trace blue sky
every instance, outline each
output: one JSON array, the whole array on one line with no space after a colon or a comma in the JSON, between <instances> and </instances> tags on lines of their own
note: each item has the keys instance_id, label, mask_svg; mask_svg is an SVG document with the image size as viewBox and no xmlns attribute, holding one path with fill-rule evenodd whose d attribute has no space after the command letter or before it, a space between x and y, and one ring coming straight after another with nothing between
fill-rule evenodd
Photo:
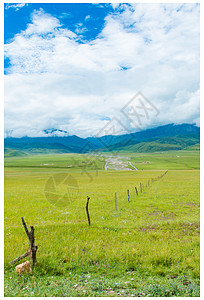
<instances>
[{"instance_id":1,"label":"blue sky","mask_svg":"<svg viewBox=\"0 0 204 300\"><path fill-rule=\"evenodd\" d=\"M110 12L114 12L112 6L107 4L93 5L88 3L84 4L80 4L72 3L68 4L58 3L32 3L23 5L19 7L18 4L10 4L6 3L8 4L4 4L5 8L5 23L4 42L7 43L17 34L22 31L27 29L26 28L31 19L32 14L34 10L37 11L42 10L47 13L61 20L62 26L72 31L80 34L79 41L84 42L94 40L101 31L105 23L104 19ZM9 62L8 57L5 61L5 73L7 68L9 66Z\"/></svg>"},{"instance_id":2,"label":"blue sky","mask_svg":"<svg viewBox=\"0 0 204 300\"><path fill-rule=\"evenodd\" d=\"M117 132L121 134L135 131L169 123L195 123L199 126L200 100L199 87L200 83L199 72L200 65L199 56L199 4L89 4L11 4L5 4L5 136L44 136L46 130L53 128L61 130L57 134L62 135L62 130L84 137L95 135L114 118L121 121L113 126L118 126ZM146 98L133 98L140 91ZM146 105L147 109L142 111L142 105Z\"/></svg>"},{"instance_id":3,"label":"blue sky","mask_svg":"<svg viewBox=\"0 0 204 300\"><path fill-rule=\"evenodd\" d=\"M83 35L86 40L90 40L95 38L101 31L104 25L105 21L104 19L109 13L114 11L111 5L105 4L95 5L87 3L85 4L69 3L71 4L55 3L35 3L31 4L26 4L20 8L14 6L17 4L5 4L5 42L8 42L10 38L13 38L15 34L19 33L21 31L26 29L27 25L31 21L31 16L34 10L38 11L42 9L45 12L61 20L63 28L69 28L72 32L77 32L77 28L81 26L77 24L82 24L85 29L86 27L86 34Z\"/></svg>"}]
</instances>

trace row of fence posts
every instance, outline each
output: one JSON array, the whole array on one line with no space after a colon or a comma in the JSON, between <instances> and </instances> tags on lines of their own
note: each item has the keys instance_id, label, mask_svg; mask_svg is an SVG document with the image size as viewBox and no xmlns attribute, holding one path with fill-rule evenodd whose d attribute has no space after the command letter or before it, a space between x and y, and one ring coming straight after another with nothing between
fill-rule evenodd
<instances>
[{"instance_id":1,"label":"row of fence posts","mask_svg":"<svg viewBox=\"0 0 204 300\"><path fill-rule=\"evenodd\" d=\"M24 258L30 254L32 265L33 269L37 260L36 257L36 253L38 248L39 247L35 245L34 228L33 226L30 226L31 229L30 232L29 232L26 224L22 216L22 223L24 227L29 240L29 249L27 252L13 260L11 263L15 263L23 258ZM88 206L89 208L89 202L90 198L91 197L87 196L86 211L88 220L88 224L91 225L91 224L89 212ZM168 171L168 169L165 173L160 176L159 176L156 178L151 178L151 182L157 181L158 180L164 176ZM117 212L117 192L115 192L115 209ZM144 190L144 185L140 183L140 192L142 193ZM128 203L130 200L130 195L129 190L128 188L127 193ZM137 187L135 186L136 195L138 196L139 194ZM150 184L150 180L148 180L148 187Z\"/></svg>"},{"instance_id":2,"label":"row of fence posts","mask_svg":"<svg viewBox=\"0 0 204 300\"><path fill-rule=\"evenodd\" d=\"M150 185L150 183L152 183L162 178L168 171L168 170L166 171L161 175L154 178L151 178L151 180L148 180L148 184L147 182L146 187ZM88 196L87 195L86 211L88 220L88 224L91 225L90 217L89 213L89 209L88 209L90 197ZM140 193L144 192L144 184L140 183L138 189L135 185L135 191L137 196L139 195L139 191L140 189ZM117 212L117 192L115 192L115 209ZM127 191L127 196L128 202L130 201L130 197L129 188Z\"/></svg>"}]
</instances>

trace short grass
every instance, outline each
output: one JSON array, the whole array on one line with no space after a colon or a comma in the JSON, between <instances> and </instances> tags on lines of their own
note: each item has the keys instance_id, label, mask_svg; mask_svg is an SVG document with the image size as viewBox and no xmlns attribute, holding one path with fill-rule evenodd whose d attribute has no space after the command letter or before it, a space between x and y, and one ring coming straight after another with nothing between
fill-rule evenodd
<instances>
[{"instance_id":1,"label":"short grass","mask_svg":"<svg viewBox=\"0 0 204 300\"><path fill-rule=\"evenodd\" d=\"M138 167L139 171L104 171L105 160L82 155L76 154L17 157L5 159L5 296L191 296L199 296L199 279L200 275L199 262L199 230L200 226L199 209L199 152L179 152L166 153L140 154L128 154L133 164ZM28 245L27 238L19 218L23 216L28 225L34 225L35 229L36 243L39 248L37 254L38 261L33 275L26 275L18 277L9 262L27 250ZM46 198L45 190L51 190L51 186L46 184L50 178L59 179L61 174L68 174L67 185L58 185L52 197ZM89 208L91 221L91 226L88 225L85 208L87 194L90 198ZM161 175L169 168L166 175L148 185L148 181ZM55 194L63 196L66 192L68 197L59 199L55 198ZM144 190L141 194L139 188L141 182L144 186ZM117 212L115 208L115 192L117 192ZM127 200L127 189L130 194L130 201ZM136 195L135 186L140 192ZM144 163L140 169L139 162Z\"/></svg>"},{"instance_id":2,"label":"short grass","mask_svg":"<svg viewBox=\"0 0 204 300\"><path fill-rule=\"evenodd\" d=\"M189 170L200 169L200 158L199 151L186 151L178 150L180 151L159 152L151 154L151 153L130 154L129 158L130 157L133 164L136 165L139 170L143 169L144 170L153 170L162 169L164 168L170 170Z\"/></svg>"}]
</instances>

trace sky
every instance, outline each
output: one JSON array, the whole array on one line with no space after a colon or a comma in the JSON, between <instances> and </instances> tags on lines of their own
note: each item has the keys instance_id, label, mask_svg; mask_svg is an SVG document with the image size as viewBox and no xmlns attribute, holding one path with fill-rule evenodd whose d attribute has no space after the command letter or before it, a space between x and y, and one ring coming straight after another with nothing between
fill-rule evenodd
<instances>
[{"instance_id":1,"label":"sky","mask_svg":"<svg viewBox=\"0 0 204 300\"><path fill-rule=\"evenodd\" d=\"M200 27L200 4L138 4L70 4L66 3L58 4L41 4L9 3L4 6L4 33L5 43L4 47L5 59L4 67L5 79L5 137L10 137L64 135L77 135L81 137L96 136L108 134L123 134L172 123L178 124L185 123L200 125L200 55L199 51Z\"/></svg>"}]
</instances>

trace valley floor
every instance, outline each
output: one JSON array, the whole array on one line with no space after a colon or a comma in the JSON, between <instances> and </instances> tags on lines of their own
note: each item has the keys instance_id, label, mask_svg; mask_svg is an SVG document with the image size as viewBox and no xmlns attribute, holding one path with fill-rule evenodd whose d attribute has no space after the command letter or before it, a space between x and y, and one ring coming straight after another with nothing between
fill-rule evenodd
<instances>
[{"instance_id":1,"label":"valley floor","mask_svg":"<svg viewBox=\"0 0 204 300\"><path fill-rule=\"evenodd\" d=\"M5 296L133 296L199 296L200 264L200 210L199 187L200 180L199 163L199 152L172 152L167 153L137 154L132 153L128 155L121 153L113 165L121 161L125 164L129 162L139 170L135 171L103 169L109 157L96 157L74 154L19 157L5 159ZM10 262L27 250L28 242L21 221L22 215L29 226L33 225L35 229L36 245L38 245L37 264L33 275L18 276ZM92 225L88 225L85 207L86 207L86 196L90 197L89 210ZM115 193L117 193L117 211L115 205Z\"/></svg>"}]
</instances>

